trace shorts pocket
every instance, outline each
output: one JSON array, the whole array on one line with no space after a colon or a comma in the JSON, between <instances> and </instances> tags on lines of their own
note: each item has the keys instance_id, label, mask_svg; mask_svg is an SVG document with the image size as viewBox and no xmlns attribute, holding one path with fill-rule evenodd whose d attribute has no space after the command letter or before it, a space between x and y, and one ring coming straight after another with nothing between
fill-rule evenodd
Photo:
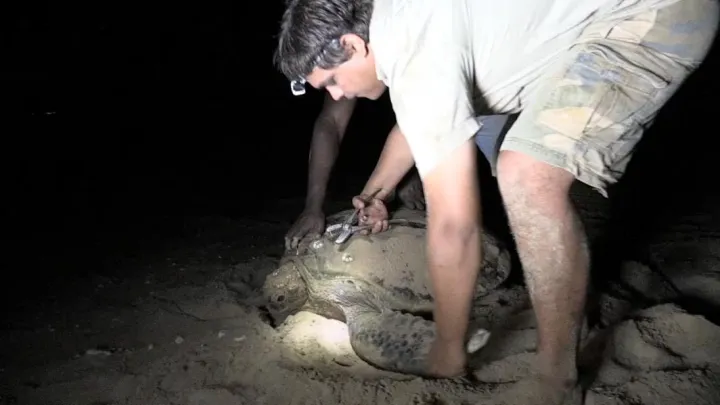
<instances>
[{"instance_id":1,"label":"shorts pocket","mask_svg":"<svg viewBox=\"0 0 720 405\"><path fill-rule=\"evenodd\" d=\"M548 95L538 117L538 123L561 135L576 139L594 139L597 134L613 128L621 135L622 127L635 124L644 124L653 114L657 108L655 100L659 92L668 87L671 82L665 76L656 73L633 60L647 58L636 44L630 50L603 43L585 43L576 46L572 51L573 56L560 76L555 77L556 84Z\"/></svg>"}]
</instances>

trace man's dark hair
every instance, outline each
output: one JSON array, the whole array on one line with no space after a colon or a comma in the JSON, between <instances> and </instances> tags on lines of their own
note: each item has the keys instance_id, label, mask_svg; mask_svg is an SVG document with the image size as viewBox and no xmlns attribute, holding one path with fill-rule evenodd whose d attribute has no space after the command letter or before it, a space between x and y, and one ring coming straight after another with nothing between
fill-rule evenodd
<instances>
[{"instance_id":1,"label":"man's dark hair","mask_svg":"<svg viewBox=\"0 0 720 405\"><path fill-rule=\"evenodd\" d=\"M346 34L354 34L369 42L369 27L373 6L373 0L287 0L278 37L278 45L274 57L276 67L291 80L307 77L315 67L326 69L334 68L348 60L351 56L340 42L340 37Z\"/></svg>"}]
</instances>

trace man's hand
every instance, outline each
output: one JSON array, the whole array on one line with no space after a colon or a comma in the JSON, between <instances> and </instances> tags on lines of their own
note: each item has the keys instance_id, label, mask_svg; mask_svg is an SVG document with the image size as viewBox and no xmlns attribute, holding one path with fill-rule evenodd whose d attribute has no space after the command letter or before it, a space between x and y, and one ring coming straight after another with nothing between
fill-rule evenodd
<instances>
[{"instance_id":1,"label":"man's hand","mask_svg":"<svg viewBox=\"0 0 720 405\"><path fill-rule=\"evenodd\" d=\"M295 249L303 238L307 236L312 237L317 237L323 234L325 229L325 216L323 212L319 210L309 210L305 209L299 216L288 232L285 237L285 246L286 250Z\"/></svg>"},{"instance_id":2,"label":"man's hand","mask_svg":"<svg viewBox=\"0 0 720 405\"><path fill-rule=\"evenodd\" d=\"M360 211L358 215L359 219L359 225L370 227L369 231L362 232L365 234L382 232L387 230L389 226L388 221L389 215L386 207L383 201L378 198L372 198L366 195L359 195L352 199L353 206Z\"/></svg>"}]
</instances>

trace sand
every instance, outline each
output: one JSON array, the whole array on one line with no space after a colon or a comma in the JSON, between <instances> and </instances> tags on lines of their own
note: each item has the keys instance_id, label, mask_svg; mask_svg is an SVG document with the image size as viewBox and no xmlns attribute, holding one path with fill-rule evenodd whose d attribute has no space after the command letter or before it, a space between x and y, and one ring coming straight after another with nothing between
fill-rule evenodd
<instances>
[{"instance_id":1,"label":"sand","mask_svg":"<svg viewBox=\"0 0 720 405\"><path fill-rule=\"evenodd\" d=\"M357 357L349 344L345 324L303 311L276 326L258 307L258 290L265 276L276 267L287 223L245 219L195 218L191 236L163 250L117 264L117 270L58 287L56 296L32 297L11 308L16 315L7 320L0 341L0 404L47 405L154 404L222 405L251 404L490 404L530 371L536 342L535 321L523 286L511 283L481 300L474 309L475 317L495 329L490 344L473 359L473 379L429 380L377 370ZM652 245L647 261L625 260L618 280L597 294L601 317L591 330L583 356L583 382L587 390L585 405L674 405L678 403L720 404L720 328L710 309L720 305L720 238L699 230L699 219L681 230L671 230Z\"/></svg>"}]
</instances>

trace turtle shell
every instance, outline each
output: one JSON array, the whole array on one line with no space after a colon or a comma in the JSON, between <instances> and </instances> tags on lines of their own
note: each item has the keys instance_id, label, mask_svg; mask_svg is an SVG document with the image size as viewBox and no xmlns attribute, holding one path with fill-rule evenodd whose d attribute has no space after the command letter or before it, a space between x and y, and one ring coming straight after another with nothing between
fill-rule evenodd
<instances>
[{"instance_id":1,"label":"turtle shell","mask_svg":"<svg viewBox=\"0 0 720 405\"><path fill-rule=\"evenodd\" d=\"M332 280L354 282L361 287L368 286L374 291L382 291L379 298L394 309L420 310L424 307L430 308L431 299L431 285L427 263L426 246L426 215L424 211L401 209L392 214L390 228L385 232L369 235L356 234L343 244L336 244L326 235L314 240L308 241L302 245L295 260L299 259L306 273L306 283L326 283ZM483 238L484 246L484 264L478 282L477 295L484 295L487 291L495 288L507 278L510 268L510 255L499 243L495 237L486 233ZM344 211L328 218L328 223L339 223L352 211Z\"/></svg>"}]
</instances>

